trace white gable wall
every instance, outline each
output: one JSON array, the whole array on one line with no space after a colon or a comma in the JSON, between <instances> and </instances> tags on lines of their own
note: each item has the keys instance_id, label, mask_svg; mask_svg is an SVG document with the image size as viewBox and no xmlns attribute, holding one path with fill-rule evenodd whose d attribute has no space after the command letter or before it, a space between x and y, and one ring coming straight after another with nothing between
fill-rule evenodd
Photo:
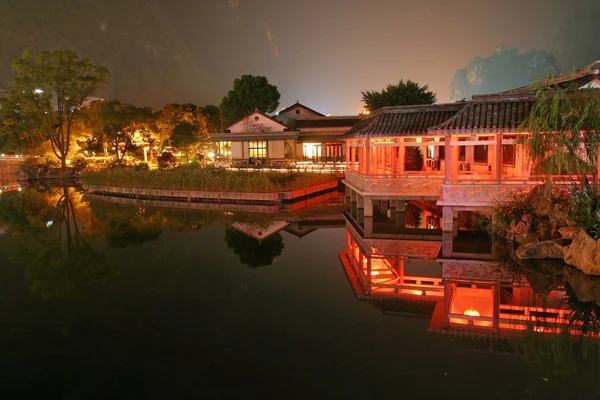
<instances>
[{"instance_id":1,"label":"white gable wall","mask_svg":"<svg viewBox=\"0 0 600 400\"><path fill-rule=\"evenodd\" d=\"M228 128L230 132L234 133L239 132L280 132L284 130L285 126L265 116L258 112L254 112L240 121L232 125Z\"/></svg>"}]
</instances>

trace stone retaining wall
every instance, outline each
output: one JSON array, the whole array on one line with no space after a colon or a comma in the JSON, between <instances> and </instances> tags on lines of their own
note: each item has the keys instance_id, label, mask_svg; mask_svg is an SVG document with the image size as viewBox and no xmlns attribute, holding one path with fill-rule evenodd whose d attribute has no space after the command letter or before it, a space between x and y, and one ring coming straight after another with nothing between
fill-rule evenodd
<instances>
[{"instance_id":1,"label":"stone retaining wall","mask_svg":"<svg viewBox=\"0 0 600 400\"><path fill-rule=\"evenodd\" d=\"M147 189L118 187L94 185L84 185L84 188L97 193L121 195L149 198L176 198L192 200L239 201L269 203L279 203L283 201L291 200L332 189L338 186L338 181L333 181L327 183L314 186L309 188L286 192L253 193L245 192L223 192L201 191Z\"/></svg>"}]
</instances>

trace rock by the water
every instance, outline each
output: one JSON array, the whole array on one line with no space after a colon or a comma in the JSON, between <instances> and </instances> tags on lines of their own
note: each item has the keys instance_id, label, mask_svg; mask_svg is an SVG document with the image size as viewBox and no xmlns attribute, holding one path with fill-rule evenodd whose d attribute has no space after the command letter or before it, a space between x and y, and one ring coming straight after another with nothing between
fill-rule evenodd
<instances>
[{"instance_id":1,"label":"rock by the water","mask_svg":"<svg viewBox=\"0 0 600 400\"><path fill-rule=\"evenodd\" d=\"M520 247L516 250L515 254L517 258L522 260L539 259L563 259L564 255L564 247L560 245L557 241L550 240L526 245Z\"/></svg>"},{"instance_id":2,"label":"rock by the water","mask_svg":"<svg viewBox=\"0 0 600 400\"><path fill-rule=\"evenodd\" d=\"M565 247L564 261L568 264L573 266L579 269L587 275L600 275L600 242L595 240L582 230L573 236L573 240L571 245Z\"/></svg>"},{"instance_id":3,"label":"rock by the water","mask_svg":"<svg viewBox=\"0 0 600 400\"><path fill-rule=\"evenodd\" d=\"M581 229L569 226L565 226L558 229L559 232L563 238L573 239L574 236L578 234L581 230Z\"/></svg>"},{"instance_id":4,"label":"rock by the water","mask_svg":"<svg viewBox=\"0 0 600 400\"><path fill-rule=\"evenodd\" d=\"M553 223L555 223L558 228L562 227L567 226L568 222L568 214L565 206L559 204L555 204L552 211L549 216L549 220Z\"/></svg>"},{"instance_id":5,"label":"rock by the water","mask_svg":"<svg viewBox=\"0 0 600 400\"><path fill-rule=\"evenodd\" d=\"M523 220L514 226L513 230L514 236L514 240L518 243L524 244L538 242L536 235L533 233L531 233L532 229L531 225Z\"/></svg>"},{"instance_id":6,"label":"rock by the water","mask_svg":"<svg viewBox=\"0 0 600 400\"><path fill-rule=\"evenodd\" d=\"M559 188L552 184L546 184L535 187L531 192L530 196L529 196L532 207L536 216L541 217L548 217L552 212L554 208L554 199L558 198L561 193Z\"/></svg>"}]
</instances>

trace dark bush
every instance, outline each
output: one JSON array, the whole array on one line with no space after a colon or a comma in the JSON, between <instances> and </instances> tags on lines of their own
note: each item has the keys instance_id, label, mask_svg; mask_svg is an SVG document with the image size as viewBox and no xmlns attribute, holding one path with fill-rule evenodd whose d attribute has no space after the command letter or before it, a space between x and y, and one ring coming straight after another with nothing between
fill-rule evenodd
<instances>
[{"instance_id":1,"label":"dark bush","mask_svg":"<svg viewBox=\"0 0 600 400\"><path fill-rule=\"evenodd\" d=\"M80 172L84 170L87 166L87 161L82 157L77 157L71 162L71 166L75 172Z\"/></svg>"}]
</instances>

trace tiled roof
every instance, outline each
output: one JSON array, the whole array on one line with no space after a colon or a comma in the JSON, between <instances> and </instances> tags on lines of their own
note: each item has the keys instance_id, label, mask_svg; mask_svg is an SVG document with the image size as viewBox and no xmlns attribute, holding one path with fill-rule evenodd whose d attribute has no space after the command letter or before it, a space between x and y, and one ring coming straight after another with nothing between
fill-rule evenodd
<instances>
[{"instance_id":1,"label":"tiled roof","mask_svg":"<svg viewBox=\"0 0 600 400\"><path fill-rule=\"evenodd\" d=\"M571 73L566 73L550 79L500 93L502 95L534 93L539 89L545 87L560 86L558 87L567 88L572 84L575 88L579 88L600 77L600 61L596 61L582 68Z\"/></svg>"},{"instance_id":2,"label":"tiled roof","mask_svg":"<svg viewBox=\"0 0 600 400\"><path fill-rule=\"evenodd\" d=\"M341 128L346 127L350 128L360 122L363 119L359 116L343 116L338 117L320 117L298 118L296 121L296 129L319 128Z\"/></svg>"},{"instance_id":3,"label":"tiled roof","mask_svg":"<svg viewBox=\"0 0 600 400\"><path fill-rule=\"evenodd\" d=\"M298 102L295 103L282 110L278 111L278 114L282 114L285 113L290 110L293 109L300 107L312 112L320 116L324 116L323 114L317 111Z\"/></svg>"},{"instance_id":4,"label":"tiled roof","mask_svg":"<svg viewBox=\"0 0 600 400\"><path fill-rule=\"evenodd\" d=\"M491 96L475 96L473 100L465 104L461 110L457 112L450 118L436 126L432 126L428 132L452 132L461 133L514 132L520 130L520 126L523 121L529 114L532 107L536 100L534 96L529 95L523 96L489 95Z\"/></svg>"},{"instance_id":5,"label":"tiled roof","mask_svg":"<svg viewBox=\"0 0 600 400\"><path fill-rule=\"evenodd\" d=\"M378 110L368 118L356 125L344 135L344 138L360 137L406 136L410 134L426 133L429 128L442 123L450 118L465 106L465 102L457 102L459 103L390 107L384 107Z\"/></svg>"}]
</instances>

